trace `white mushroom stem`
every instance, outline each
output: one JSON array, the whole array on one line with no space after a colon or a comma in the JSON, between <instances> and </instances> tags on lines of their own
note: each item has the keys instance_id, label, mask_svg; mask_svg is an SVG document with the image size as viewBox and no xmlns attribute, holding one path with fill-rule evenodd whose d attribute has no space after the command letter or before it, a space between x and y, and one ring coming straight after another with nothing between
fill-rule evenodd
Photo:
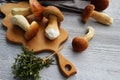
<instances>
[{"instance_id":1,"label":"white mushroom stem","mask_svg":"<svg viewBox=\"0 0 120 80\"><path fill-rule=\"evenodd\" d=\"M16 15L11 18L11 22L15 25L17 25L22 28L22 29L26 31L24 37L25 35L26 40L29 40L33 38L37 33L39 29L39 26L37 22L35 21L33 21L30 25L28 22L26 18L22 15Z\"/></svg>"},{"instance_id":2,"label":"white mushroom stem","mask_svg":"<svg viewBox=\"0 0 120 80\"><path fill-rule=\"evenodd\" d=\"M86 35L84 37L87 41L91 40L93 37L95 33L95 29L93 27L89 26L90 27L86 27L88 28L86 29L87 31Z\"/></svg>"},{"instance_id":3,"label":"white mushroom stem","mask_svg":"<svg viewBox=\"0 0 120 80\"><path fill-rule=\"evenodd\" d=\"M112 24L113 23L113 19L108 15L107 14L95 11L93 11L91 17L95 19L97 21L103 24L108 25Z\"/></svg>"},{"instance_id":4,"label":"white mushroom stem","mask_svg":"<svg viewBox=\"0 0 120 80\"><path fill-rule=\"evenodd\" d=\"M52 40L58 37L60 34L58 26L57 17L53 15L49 15L49 21L47 26L45 30L45 33L46 37L50 39L51 40Z\"/></svg>"},{"instance_id":5,"label":"white mushroom stem","mask_svg":"<svg viewBox=\"0 0 120 80\"><path fill-rule=\"evenodd\" d=\"M23 29L23 30L28 31L28 30L30 26L30 25L26 19L23 15L16 15L12 17L11 20L13 24L17 25Z\"/></svg>"},{"instance_id":6,"label":"white mushroom stem","mask_svg":"<svg viewBox=\"0 0 120 80\"><path fill-rule=\"evenodd\" d=\"M27 16L31 14L32 13L30 8L29 7L27 8L13 8L11 11L12 15L20 15Z\"/></svg>"}]
</instances>

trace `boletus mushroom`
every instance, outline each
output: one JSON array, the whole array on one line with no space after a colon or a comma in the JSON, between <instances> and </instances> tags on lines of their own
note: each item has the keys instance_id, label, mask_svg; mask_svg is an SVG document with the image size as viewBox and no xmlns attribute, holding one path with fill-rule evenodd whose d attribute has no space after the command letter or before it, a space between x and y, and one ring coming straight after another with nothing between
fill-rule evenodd
<instances>
[{"instance_id":1,"label":"boletus mushroom","mask_svg":"<svg viewBox=\"0 0 120 80\"><path fill-rule=\"evenodd\" d=\"M53 40L57 38L60 34L59 28L59 24L62 20L63 22L64 17L62 13L57 7L53 6L48 6L44 9L43 14L43 16L47 18L48 20L48 24L45 30L45 35L48 39Z\"/></svg>"},{"instance_id":2,"label":"boletus mushroom","mask_svg":"<svg viewBox=\"0 0 120 80\"><path fill-rule=\"evenodd\" d=\"M36 0L29 0L30 7L32 12L34 15L31 16L34 16L40 20L43 18L42 13L44 9L44 8L41 4L41 3Z\"/></svg>"},{"instance_id":3,"label":"boletus mushroom","mask_svg":"<svg viewBox=\"0 0 120 80\"><path fill-rule=\"evenodd\" d=\"M12 15L20 15L27 16L31 14L32 14L30 7L26 7L28 8L13 8L11 11Z\"/></svg>"},{"instance_id":4,"label":"boletus mushroom","mask_svg":"<svg viewBox=\"0 0 120 80\"><path fill-rule=\"evenodd\" d=\"M89 26L88 28L87 26L87 33L84 37L78 36L74 37L72 41L72 46L74 51L78 52L83 51L87 48L89 43L88 44L89 40L91 40L92 39L95 33L95 32L94 28Z\"/></svg>"},{"instance_id":5,"label":"boletus mushroom","mask_svg":"<svg viewBox=\"0 0 120 80\"><path fill-rule=\"evenodd\" d=\"M91 0L91 5L92 3L95 7L95 10L100 11L102 11L106 9L109 5L109 0Z\"/></svg>"},{"instance_id":6,"label":"boletus mushroom","mask_svg":"<svg viewBox=\"0 0 120 80\"><path fill-rule=\"evenodd\" d=\"M23 29L25 31L25 35L24 35L26 40L29 40L33 38L37 33L39 29L39 26L37 22L35 21L33 21L30 25L28 22L26 18L22 15L16 15L12 16L11 20L12 24L16 25Z\"/></svg>"},{"instance_id":7,"label":"boletus mushroom","mask_svg":"<svg viewBox=\"0 0 120 80\"><path fill-rule=\"evenodd\" d=\"M93 10L95 9L95 6L91 4L90 4L88 5L87 5L82 13L82 20L85 24L87 22L90 17L91 17L97 21L97 22L107 25L111 25L113 21L113 19L108 15L104 13Z\"/></svg>"}]
</instances>

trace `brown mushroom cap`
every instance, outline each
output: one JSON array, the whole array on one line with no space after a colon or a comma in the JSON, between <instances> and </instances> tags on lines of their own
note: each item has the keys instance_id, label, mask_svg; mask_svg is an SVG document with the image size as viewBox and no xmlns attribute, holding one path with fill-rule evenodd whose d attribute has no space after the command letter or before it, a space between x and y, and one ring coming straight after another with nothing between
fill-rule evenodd
<instances>
[{"instance_id":1,"label":"brown mushroom cap","mask_svg":"<svg viewBox=\"0 0 120 80\"><path fill-rule=\"evenodd\" d=\"M48 6L44 9L43 14L43 16L49 19L49 15L51 14L56 16L59 23L60 22L64 20L64 15L62 13L57 7L53 6Z\"/></svg>"},{"instance_id":2,"label":"brown mushroom cap","mask_svg":"<svg viewBox=\"0 0 120 80\"><path fill-rule=\"evenodd\" d=\"M44 8L41 4L41 3L36 0L29 0L31 10L34 15L41 20L43 17L42 16L42 12L44 9Z\"/></svg>"},{"instance_id":3,"label":"brown mushroom cap","mask_svg":"<svg viewBox=\"0 0 120 80\"><path fill-rule=\"evenodd\" d=\"M82 13L82 20L85 24L86 23L91 15L95 8L95 6L91 4L87 5Z\"/></svg>"},{"instance_id":4,"label":"brown mushroom cap","mask_svg":"<svg viewBox=\"0 0 120 80\"><path fill-rule=\"evenodd\" d=\"M39 26L37 22L35 21L34 20L31 24L29 29L28 30L27 32L26 30L25 37L28 41L29 40L33 38L37 33L39 29Z\"/></svg>"},{"instance_id":5,"label":"brown mushroom cap","mask_svg":"<svg viewBox=\"0 0 120 80\"><path fill-rule=\"evenodd\" d=\"M95 7L95 10L100 11L102 11L106 9L109 5L109 0L91 0L91 5L92 3Z\"/></svg>"},{"instance_id":6,"label":"brown mushroom cap","mask_svg":"<svg viewBox=\"0 0 120 80\"><path fill-rule=\"evenodd\" d=\"M72 46L74 51L78 52L83 51L88 47L88 41L82 37L75 37L72 41Z\"/></svg>"}]
</instances>

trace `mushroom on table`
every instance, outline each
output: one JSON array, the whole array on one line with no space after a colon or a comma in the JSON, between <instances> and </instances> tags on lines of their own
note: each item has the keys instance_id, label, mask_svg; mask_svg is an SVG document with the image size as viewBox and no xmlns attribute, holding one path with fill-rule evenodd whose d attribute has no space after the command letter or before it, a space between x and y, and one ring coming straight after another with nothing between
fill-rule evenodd
<instances>
[{"instance_id":1,"label":"mushroom on table","mask_svg":"<svg viewBox=\"0 0 120 80\"><path fill-rule=\"evenodd\" d=\"M82 20L85 24L88 20L90 16L91 17L94 18L97 22L107 25L111 25L113 21L113 19L108 15L104 13L93 10L95 9L95 6L91 4L90 4L86 6L82 14Z\"/></svg>"},{"instance_id":2,"label":"mushroom on table","mask_svg":"<svg viewBox=\"0 0 120 80\"><path fill-rule=\"evenodd\" d=\"M57 7L53 6L47 6L43 11L43 16L47 18L48 20L48 24L45 30L45 35L48 39L53 40L57 38L60 34L59 28L59 24L62 20L63 22L64 16L62 13Z\"/></svg>"},{"instance_id":3,"label":"mushroom on table","mask_svg":"<svg viewBox=\"0 0 120 80\"><path fill-rule=\"evenodd\" d=\"M84 37L78 36L77 35L74 39L73 37L72 44L73 50L77 52L84 51L88 46L88 41L92 39L94 36L95 32L94 28L89 26L88 28L87 26L87 33Z\"/></svg>"},{"instance_id":4,"label":"mushroom on table","mask_svg":"<svg viewBox=\"0 0 120 80\"><path fill-rule=\"evenodd\" d=\"M109 5L109 0L91 0L91 5L92 3L95 7L95 10L100 11L102 11L106 9Z\"/></svg>"}]
</instances>

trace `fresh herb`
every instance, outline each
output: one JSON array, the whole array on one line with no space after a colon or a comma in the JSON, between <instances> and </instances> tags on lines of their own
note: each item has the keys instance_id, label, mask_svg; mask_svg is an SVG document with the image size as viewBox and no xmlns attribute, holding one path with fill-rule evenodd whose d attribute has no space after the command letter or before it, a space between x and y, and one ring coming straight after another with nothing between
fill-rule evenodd
<instances>
[{"instance_id":1,"label":"fresh herb","mask_svg":"<svg viewBox=\"0 0 120 80\"><path fill-rule=\"evenodd\" d=\"M17 58L15 58L15 62L12 67L12 73L14 74L14 78L19 78L21 80L29 80L27 79L32 80L38 80L40 78L39 74L40 70L41 70L45 67L49 67L53 62L54 61L51 57L55 54L53 54L47 57L43 58L37 57L35 56L33 51L29 51L27 48L23 47L22 51L24 51L22 53L17 55Z\"/></svg>"}]
</instances>

